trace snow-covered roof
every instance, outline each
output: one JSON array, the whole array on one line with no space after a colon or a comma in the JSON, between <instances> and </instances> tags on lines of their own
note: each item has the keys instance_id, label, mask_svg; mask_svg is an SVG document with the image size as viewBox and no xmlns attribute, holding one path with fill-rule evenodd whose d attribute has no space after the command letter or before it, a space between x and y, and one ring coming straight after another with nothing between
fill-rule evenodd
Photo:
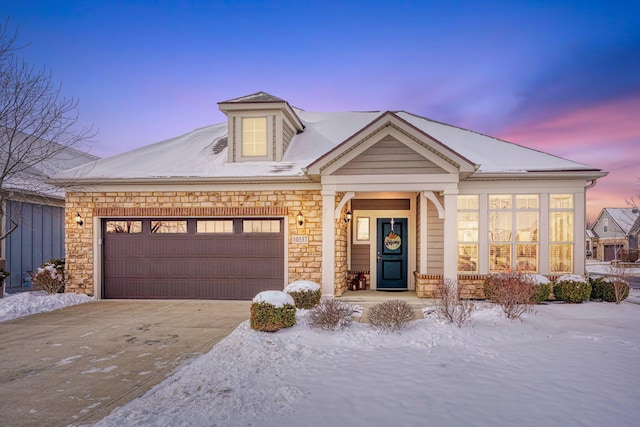
<instances>
[{"instance_id":1,"label":"snow-covered roof","mask_svg":"<svg viewBox=\"0 0 640 427\"><path fill-rule=\"evenodd\" d=\"M636 208L604 208L603 211L606 211L612 219L622 230L625 234L629 234L633 230L636 223L640 218L640 210Z\"/></svg>"},{"instance_id":2,"label":"snow-covered roof","mask_svg":"<svg viewBox=\"0 0 640 427\"><path fill-rule=\"evenodd\" d=\"M224 146L227 136L227 123L212 125L195 130L186 134L95 162L91 166L63 172L55 177L61 180L80 176L87 180L170 179L203 180L230 180L281 179L308 180L306 168L382 116L390 113L382 111L360 112L309 112L296 108L291 108L305 129L292 137L281 162L260 161L229 163L227 150ZM424 118L404 111L391 113L478 167L475 174L490 173L514 173L583 171L600 172L592 167L478 133ZM287 102L263 92L219 103Z\"/></svg>"},{"instance_id":3,"label":"snow-covered roof","mask_svg":"<svg viewBox=\"0 0 640 427\"><path fill-rule=\"evenodd\" d=\"M12 152L13 156L24 156L26 163L24 168L18 168L17 172L6 175L2 183L2 190L17 193L41 196L49 198L64 199L64 189L46 182L51 177L65 170L70 169L96 161L98 157L79 150L52 142L39 139L29 141L29 149L37 153L33 155L22 153L19 148ZM6 164L8 152L0 149L0 164Z\"/></svg>"}]
</instances>

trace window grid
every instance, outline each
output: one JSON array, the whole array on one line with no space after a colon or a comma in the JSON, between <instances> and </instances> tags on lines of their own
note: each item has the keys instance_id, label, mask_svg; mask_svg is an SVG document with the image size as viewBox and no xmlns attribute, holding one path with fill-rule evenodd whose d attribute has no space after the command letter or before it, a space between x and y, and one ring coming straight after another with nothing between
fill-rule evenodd
<instances>
[{"instance_id":1,"label":"window grid","mask_svg":"<svg viewBox=\"0 0 640 427\"><path fill-rule=\"evenodd\" d=\"M457 214L458 242L458 271L465 273L478 273L479 232L479 195L460 195L457 199L458 210Z\"/></svg>"},{"instance_id":2,"label":"window grid","mask_svg":"<svg viewBox=\"0 0 640 427\"><path fill-rule=\"evenodd\" d=\"M573 269L574 227L574 210L573 195L569 194L550 194L549 233L549 249L550 255L549 264L549 271L553 274L570 273Z\"/></svg>"},{"instance_id":3,"label":"window grid","mask_svg":"<svg viewBox=\"0 0 640 427\"><path fill-rule=\"evenodd\" d=\"M248 117L242 118L242 155L245 157L262 157L267 155L267 117Z\"/></svg>"},{"instance_id":4,"label":"window grid","mask_svg":"<svg viewBox=\"0 0 640 427\"><path fill-rule=\"evenodd\" d=\"M488 231L489 235L489 272L513 270L530 273L538 272L539 249L538 245L539 239L539 196L535 194L525 194L489 195Z\"/></svg>"}]
</instances>

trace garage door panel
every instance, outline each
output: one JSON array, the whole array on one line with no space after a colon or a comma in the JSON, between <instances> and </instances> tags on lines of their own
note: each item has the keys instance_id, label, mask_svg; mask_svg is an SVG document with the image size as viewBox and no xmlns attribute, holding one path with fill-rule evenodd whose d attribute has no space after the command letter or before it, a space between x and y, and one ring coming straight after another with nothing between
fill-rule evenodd
<instances>
[{"instance_id":1,"label":"garage door panel","mask_svg":"<svg viewBox=\"0 0 640 427\"><path fill-rule=\"evenodd\" d=\"M285 249L283 233L234 234L230 233L194 234L152 234L144 233L125 233L103 234L103 263L104 285L103 294L105 298L159 298L250 299L262 290L282 289L284 285L284 257ZM194 223L188 229L196 230Z\"/></svg>"}]
</instances>

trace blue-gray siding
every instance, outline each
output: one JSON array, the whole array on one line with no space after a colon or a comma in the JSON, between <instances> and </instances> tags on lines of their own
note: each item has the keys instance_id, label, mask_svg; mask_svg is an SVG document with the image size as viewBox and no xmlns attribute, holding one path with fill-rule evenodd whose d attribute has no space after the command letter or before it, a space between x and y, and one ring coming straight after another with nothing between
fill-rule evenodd
<instances>
[{"instance_id":1,"label":"blue-gray siding","mask_svg":"<svg viewBox=\"0 0 640 427\"><path fill-rule=\"evenodd\" d=\"M10 292L22 290L25 284L25 280L28 276L28 271L32 271L38 267L44 262L53 258L64 258L64 208L44 205L9 201L7 205L7 218L19 218L19 227L9 235L5 242L6 260L6 270L11 273L6 282L6 290Z\"/></svg>"}]
</instances>

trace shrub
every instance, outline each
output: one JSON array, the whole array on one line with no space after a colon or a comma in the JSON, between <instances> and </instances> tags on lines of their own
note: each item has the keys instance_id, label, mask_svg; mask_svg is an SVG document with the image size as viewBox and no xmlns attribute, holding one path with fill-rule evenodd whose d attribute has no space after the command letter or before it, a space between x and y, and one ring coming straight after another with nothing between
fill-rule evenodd
<instances>
[{"instance_id":1,"label":"shrub","mask_svg":"<svg viewBox=\"0 0 640 427\"><path fill-rule=\"evenodd\" d=\"M581 303L590 299L592 287L584 277L576 275L564 275L557 279L553 287L555 299L571 303Z\"/></svg>"},{"instance_id":2,"label":"shrub","mask_svg":"<svg viewBox=\"0 0 640 427\"><path fill-rule=\"evenodd\" d=\"M552 287L549 279L542 275L534 274L529 276L534 284L535 289L534 293L532 297L532 302L535 304L540 304L545 301L550 299Z\"/></svg>"},{"instance_id":3,"label":"shrub","mask_svg":"<svg viewBox=\"0 0 640 427\"><path fill-rule=\"evenodd\" d=\"M60 259L53 259L46 262L39 267L36 272L31 274L31 280L33 288L42 290L48 294L63 293L64 291L67 278L65 272L65 258Z\"/></svg>"},{"instance_id":4,"label":"shrub","mask_svg":"<svg viewBox=\"0 0 640 427\"><path fill-rule=\"evenodd\" d=\"M369 322L374 328L384 332L394 332L400 330L409 322L415 319L415 315L414 311L406 301L396 300L391 300L375 305L369 309Z\"/></svg>"},{"instance_id":5,"label":"shrub","mask_svg":"<svg viewBox=\"0 0 640 427\"><path fill-rule=\"evenodd\" d=\"M506 272L488 276L484 284L485 296L501 307L507 318L512 319L520 318L522 314L533 311L534 298L538 290L531 276L517 272Z\"/></svg>"},{"instance_id":6,"label":"shrub","mask_svg":"<svg viewBox=\"0 0 640 427\"><path fill-rule=\"evenodd\" d=\"M342 301L337 300L334 298L328 298L323 300L308 313L307 320L308 325L312 327L328 330L337 330L342 329L348 326L352 323L352 317L354 310L352 306Z\"/></svg>"},{"instance_id":7,"label":"shrub","mask_svg":"<svg viewBox=\"0 0 640 427\"><path fill-rule=\"evenodd\" d=\"M254 297L250 310L251 313L250 320L251 329L268 332L274 332L280 329L293 326L296 322L296 310L292 296L280 291L263 291Z\"/></svg>"},{"instance_id":8,"label":"shrub","mask_svg":"<svg viewBox=\"0 0 640 427\"><path fill-rule=\"evenodd\" d=\"M470 320L471 315L475 308L475 304L470 300L461 300L461 289L463 288L454 281L447 279L438 281L436 287L440 297L436 302L435 309L436 316L440 319L453 323L460 327L465 323Z\"/></svg>"},{"instance_id":9,"label":"shrub","mask_svg":"<svg viewBox=\"0 0 640 427\"><path fill-rule=\"evenodd\" d=\"M287 293L293 297L296 308L310 309L318 305L321 299L321 288L316 282L300 280L299 281L295 281L288 285L284 290Z\"/></svg>"},{"instance_id":10,"label":"shrub","mask_svg":"<svg viewBox=\"0 0 640 427\"><path fill-rule=\"evenodd\" d=\"M619 303L628 297L630 288L628 282L621 278L617 277L600 277L602 278L590 279L592 288L590 298L593 300L602 300L608 302L614 302Z\"/></svg>"}]
</instances>

